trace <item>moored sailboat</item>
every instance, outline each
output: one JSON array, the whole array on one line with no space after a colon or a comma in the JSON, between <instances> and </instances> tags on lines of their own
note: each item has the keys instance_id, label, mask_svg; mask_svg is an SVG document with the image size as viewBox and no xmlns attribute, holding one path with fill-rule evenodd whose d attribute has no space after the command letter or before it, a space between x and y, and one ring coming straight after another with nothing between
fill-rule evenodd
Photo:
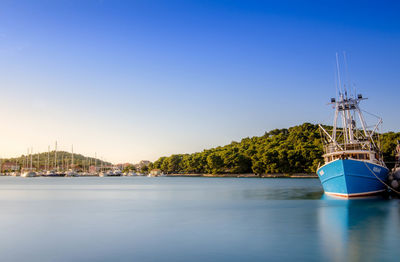
<instances>
[{"instance_id":1,"label":"moored sailboat","mask_svg":"<svg viewBox=\"0 0 400 262\"><path fill-rule=\"evenodd\" d=\"M37 175L37 174L34 170L32 164L32 155L33 151L31 147L31 151L29 155L29 150L28 148L28 152L30 159L30 166L29 168L25 168L22 173L21 176L22 177L36 177Z\"/></svg>"},{"instance_id":2,"label":"moored sailboat","mask_svg":"<svg viewBox=\"0 0 400 262\"><path fill-rule=\"evenodd\" d=\"M65 176L70 177L77 177L80 175L76 172L75 172L74 155L73 146L72 144L71 151L71 169L68 171L67 171Z\"/></svg>"}]
</instances>

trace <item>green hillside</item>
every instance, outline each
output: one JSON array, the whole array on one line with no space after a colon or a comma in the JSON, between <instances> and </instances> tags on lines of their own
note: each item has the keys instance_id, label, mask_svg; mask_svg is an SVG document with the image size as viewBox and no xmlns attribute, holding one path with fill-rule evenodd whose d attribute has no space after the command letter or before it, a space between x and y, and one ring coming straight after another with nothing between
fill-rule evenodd
<instances>
[{"instance_id":1,"label":"green hillside","mask_svg":"<svg viewBox=\"0 0 400 262\"><path fill-rule=\"evenodd\" d=\"M160 158L151 165L150 168L157 168L168 173L178 172L191 173L211 173L215 174L232 173L254 173L258 174L283 173L311 173L315 171L319 163L323 163L322 155L323 153L322 144L318 126L308 123L286 129L276 129L266 133L262 136L242 139L240 142L233 142L228 145L214 148L191 154L178 154ZM385 161L387 161L389 168L394 160L394 151L396 144L396 140L400 138L400 133L389 132L381 135L380 138Z\"/></svg>"},{"instance_id":2,"label":"green hillside","mask_svg":"<svg viewBox=\"0 0 400 262\"><path fill-rule=\"evenodd\" d=\"M49 168L54 170L55 164L60 168L63 166L67 169L71 167L72 154L69 152L61 151L57 151L57 158L55 162L55 152L51 151L49 155L47 152L36 154L32 154L32 166L36 169L39 165L39 169L45 169L48 165L49 161ZM76 168L80 168L84 166L87 168L88 165L95 165L96 162L99 167L101 164L106 165L111 165L111 163L103 161L90 157L85 156L80 154L74 154L74 165ZM16 163L22 167L26 166L30 167L30 157L26 155L22 155L19 157L15 158L1 159L2 163L8 163L6 162Z\"/></svg>"}]
</instances>

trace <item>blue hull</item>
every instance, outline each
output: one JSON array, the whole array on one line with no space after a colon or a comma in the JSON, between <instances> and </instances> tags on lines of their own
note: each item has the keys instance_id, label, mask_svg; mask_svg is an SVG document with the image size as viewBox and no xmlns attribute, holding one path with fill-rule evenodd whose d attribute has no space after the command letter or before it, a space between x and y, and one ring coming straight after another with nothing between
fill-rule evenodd
<instances>
[{"instance_id":1,"label":"blue hull","mask_svg":"<svg viewBox=\"0 0 400 262\"><path fill-rule=\"evenodd\" d=\"M372 163L349 159L341 160L340 159L331 162L323 166L316 171L326 194L346 197L368 195L384 191L386 187L383 183L376 178L377 175L381 180L386 182L389 171L387 168ZM371 171L375 173L376 177L371 172Z\"/></svg>"}]
</instances>

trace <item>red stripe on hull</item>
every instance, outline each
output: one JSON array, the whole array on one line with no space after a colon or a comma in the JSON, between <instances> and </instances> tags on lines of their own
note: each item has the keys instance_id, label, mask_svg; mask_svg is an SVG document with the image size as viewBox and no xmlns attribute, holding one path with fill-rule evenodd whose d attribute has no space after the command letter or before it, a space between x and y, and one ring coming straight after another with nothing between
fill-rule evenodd
<instances>
[{"instance_id":1,"label":"red stripe on hull","mask_svg":"<svg viewBox=\"0 0 400 262\"><path fill-rule=\"evenodd\" d=\"M348 194L343 194L337 193L325 192L325 194L332 196L343 198L350 198L359 197L375 195L381 193L385 191L385 189L376 191L362 193Z\"/></svg>"}]
</instances>

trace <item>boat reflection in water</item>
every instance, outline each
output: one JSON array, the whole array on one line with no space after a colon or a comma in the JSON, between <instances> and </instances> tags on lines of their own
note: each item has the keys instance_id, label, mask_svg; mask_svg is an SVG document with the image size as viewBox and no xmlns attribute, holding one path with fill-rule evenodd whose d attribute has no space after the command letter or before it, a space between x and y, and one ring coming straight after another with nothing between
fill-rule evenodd
<instances>
[{"instance_id":1,"label":"boat reflection in water","mask_svg":"<svg viewBox=\"0 0 400 262\"><path fill-rule=\"evenodd\" d=\"M400 223L399 204L398 200L386 200L378 196L353 199L345 201L324 194L321 199L321 206L318 211L319 231L321 235L320 240L326 255L333 261L372 261L376 260L393 261L393 252L399 253L398 244L398 235L400 235ZM398 207L393 207L394 204Z\"/></svg>"}]
</instances>

